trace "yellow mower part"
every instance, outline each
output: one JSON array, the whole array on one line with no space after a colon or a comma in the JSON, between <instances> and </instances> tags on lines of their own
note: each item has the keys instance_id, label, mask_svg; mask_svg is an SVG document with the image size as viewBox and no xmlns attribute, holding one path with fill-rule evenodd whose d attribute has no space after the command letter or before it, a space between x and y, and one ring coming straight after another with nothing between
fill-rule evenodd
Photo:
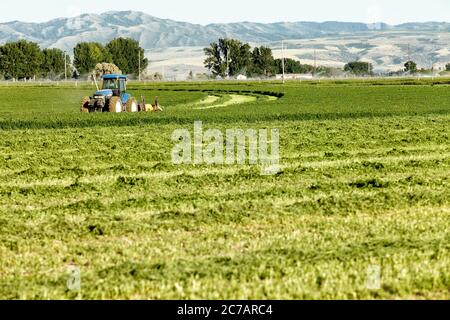
<instances>
[{"instance_id":1,"label":"yellow mower part","mask_svg":"<svg viewBox=\"0 0 450 320\"><path fill-rule=\"evenodd\" d=\"M163 109L159 106L155 106L150 104L146 104L145 107L145 111L148 112L156 112L163 111Z\"/></svg>"}]
</instances>

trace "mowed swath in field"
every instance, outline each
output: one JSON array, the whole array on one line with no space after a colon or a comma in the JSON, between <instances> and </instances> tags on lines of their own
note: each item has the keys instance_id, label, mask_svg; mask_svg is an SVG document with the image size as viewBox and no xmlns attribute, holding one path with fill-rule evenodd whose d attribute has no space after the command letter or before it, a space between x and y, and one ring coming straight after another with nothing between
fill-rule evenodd
<instances>
[{"instance_id":1,"label":"mowed swath in field","mask_svg":"<svg viewBox=\"0 0 450 320\"><path fill-rule=\"evenodd\" d=\"M0 105L0 298L101 298L174 299L183 298L261 299L336 298L429 298L448 299L450 295L449 176L450 170L450 87L425 83L407 86L394 82L305 83L218 83L133 85L132 90L137 97L144 93L148 100L158 95L167 112L159 114L78 114L78 99L92 91L92 87L32 87L0 88L4 98ZM216 128L223 131L229 128L280 128L283 172L273 176L261 176L259 166L172 165L172 132L182 127L192 131L195 120L202 120L205 128ZM219 108L195 110L210 95L218 96L221 104L237 94L256 96L256 101ZM81 291L69 291L67 285L69 264L78 266L81 273ZM378 265L382 272L380 290L367 289L368 269ZM264 98L264 93L283 93L283 97L275 101Z\"/></svg>"}]
</instances>

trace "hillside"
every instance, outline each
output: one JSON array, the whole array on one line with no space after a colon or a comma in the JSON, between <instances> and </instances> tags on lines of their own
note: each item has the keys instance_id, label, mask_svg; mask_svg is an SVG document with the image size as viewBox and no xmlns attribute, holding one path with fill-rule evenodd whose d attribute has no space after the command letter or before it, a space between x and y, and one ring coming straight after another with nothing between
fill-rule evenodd
<instances>
[{"instance_id":1,"label":"hillside","mask_svg":"<svg viewBox=\"0 0 450 320\"><path fill-rule=\"evenodd\" d=\"M355 35L363 33L369 33L375 36L386 31L443 32L450 32L450 24L433 22L427 23L411 23L395 26L384 24L373 24L338 22L282 22L269 24L246 22L239 23L202 25L157 18L141 12L128 11L124 12L111 11L103 14L86 14L73 18L61 18L43 23L28 23L15 21L0 24L0 43L21 39L26 39L35 41L45 47L57 47L62 49L69 50L79 41L96 41L105 42L120 36L131 37L139 40L146 49L170 47L204 46L220 37L231 37L252 42L267 42L285 40L327 37L351 33Z\"/></svg>"},{"instance_id":2,"label":"hillside","mask_svg":"<svg viewBox=\"0 0 450 320\"><path fill-rule=\"evenodd\" d=\"M414 58L420 66L441 68L450 60L449 41L450 24L445 22L409 23L393 26L382 23L372 24L341 22L283 22L266 24L249 22L202 25L157 18L141 12L128 11L124 12L111 11L101 14L86 14L73 18L61 18L43 23L30 23L14 21L0 24L0 43L22 39L38 42L43 47L55 47L71 52L74 46L80 41L97 41L105 43L116 37L130 37L140 41L141 45L147 50L154 64L150 67L156 70L167 67L166 72L184 73L191 69L202 72L203 47L221 37L232 37L258 45L262 44L272 47L277 55L280 55L280 41L285 39L288 46L287 54L291 57L309 63L314 63L314 53L318 63L333 66L341 66L350 60L357 59L371 61L377 70L395 70L401 67L408 55Z\"/></svg>"}]
</instances>

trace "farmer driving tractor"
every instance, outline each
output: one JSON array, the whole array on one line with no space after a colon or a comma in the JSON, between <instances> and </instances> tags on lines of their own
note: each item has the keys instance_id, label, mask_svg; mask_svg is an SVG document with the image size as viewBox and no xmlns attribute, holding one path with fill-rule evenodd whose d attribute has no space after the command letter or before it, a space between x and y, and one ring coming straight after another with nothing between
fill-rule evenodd
<instances>
[{"instance_id":1,"label":"farmer driving tractor","mask_svg":"<svg viewBox=\"0 0 450 320\"><path fill-rule=\"evenodd\" d=\"M158 96L156 97L154 105L145 105L145 100L143 96L141 104L138 104L135 98L131 94L127 93L127 78L125 75L115 74L107 74L102 77L103 82L101 91L98 87L95 76L92 76L97 87L97 90L93 97L84 97L81 104L81 113L100 112L108 112L113 113L130 112L132 113L142 111L163 111L163 108L159 104Z\"/></svg>"}]
</instances>

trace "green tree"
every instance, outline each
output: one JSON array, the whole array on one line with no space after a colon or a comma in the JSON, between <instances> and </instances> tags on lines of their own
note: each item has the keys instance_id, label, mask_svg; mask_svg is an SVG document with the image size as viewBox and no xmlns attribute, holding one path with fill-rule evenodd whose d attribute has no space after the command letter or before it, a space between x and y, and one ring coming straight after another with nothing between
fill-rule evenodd
<instances>
[{"instance_id":1,"label":"green tree","mask_svg":"<svg viewBox=\"0 0 450 320\"><path fill-rule=\"evenodd\" d=\"M226 64L223 59L220 46L216 43L211 43L210 47L204 49L204 54L205 52L206 58L204 64L207 69L211 71L213 77L222 76L220 77L225 77L226 73Z\"/></svg>"},{"instance_id":2,"label":"green tree","mask_svg":"<svg viewBox=\"0 0 450 320\"><path fill-rule=\"evenodd\" d=\"M232 60L231 67L231 76L235 76L239 74L245 74L249 76L251 75L250 73L252 66L252 60L251 47L250 45L245 43L245 44L239 42L238 54L231 54L232 59L235 55L235 60Z\"/></svg>"},{"instance_id":3,"label":"green tree","mask_svg":"<svg viewBox=\"0 0 450 320\"><path fill-rule=\"evenodd\" d=\"M80 74L84 74L91 73L95 68L98 63L112 63L112 57L108 50L101 44L96 42L85 42L83 43L78 43L74 49L74 65Z\"/></svg>"},{"instance_id":4,"label":"green tree","mask_svg":"<svg viewBox=\"0 0 450 320\"><path fill-rule=\"evenodd\" d=\"M212 73L214 77L219 76L223 78L227 76L228 72L230 76L235 76L239 74L250 74L252 67L252 58L251 47L248 43L243 43L238 40L232 39L219 39L218 43L211 43L210 47L204 49L206 57L204 63L206 68L208 68Z\"/></svg>"},{"instance_id":5,"label":"green tree","mask_svg":"<svg viewBox=\"0 0 450 320\"><path fill-rule=\"evenodd\" d=\"M405 72L414 73L418 72L417 71L417 64L413 61L407 61L404 66L405 68Z\"/></svg>"},{"instance_id":6,"label":"green tree","mask_svg":"<svg viewBox=\"0 0 450 320\"><path fill-rule=\"evenodd\" d=\"M25 78L32 78L38 75L39 73L43 58L38 44L24 40L18 40L20 41L7 43L0 47L0 72L7 78L12 78L16 79Z\"/></svg>"},{"instance_id":7,"label":"green tree","mask_svg":"<svg viewBox=\"0 0 450 320\"><path fill-rule=\"evenodd\" d=\"M252 73L255 75L259 75L270 76L274 74L275 70L275 62L272 51L269 47L260 46L262 47L257 47L253 49L252 56L252 60L253 66Z\"/></svg>"},{"instance_id":8,"label":"green tree","mask_svg":"<svg viewBox=\"0 0 450 320\"><path fill-rule=\"evenodd\" d=\"M448 64L447 63L445 67L446 71L450 71L450 63L449 63Z\"/></svg>"},{"instance_id":9,"label":"green tree","mask_svg":"<svg viewBox=\"0 0 450 320\"><path fill-rule=\"evenodd\" d=\"M292 59L288 58L284 60L285 69L285 73L288 74L298 74L311 73L314 71L314 67L309 65L303 64L299 61ZM282 68L283 63L282 59L276 59L275 61L275 65L276 73L281 74L283 70L283 66Z\"/></svg>"},{"instance_id":10,"label":"green tree","mask_svg":"<svg viewBox=\"0 0 450 320\"><path fill-rule=\"evenodd\" d=\"M252 64L251 47L249 44L240 42L239 40L233 39L220 39L219 41L224 57L227 57L227 53L229 52L228 65L229 63L229 75L233 77L242 74L248 74L251 70Z\"/></svg>"},{"instance_id":11,"label":"green tree","mask_svg":"<svg viewBox=\"0 0 450 320\"><path fill-rule=\"evenodd\" d=\"M42 58L41 73L43 77L54 79L61 78L65 77L65 71L67 71L67 76L70 77L73 71L70 65L70 57L66 53L59 49L44 49L42 52ZM66 68L64 67L66 62Z\"/></svg>"},{"instance_id":12,"label":"green tree","mask_svg":"<svg viewBox=\"0 0 450 320\"><path fill-rule=\"evenodd\" d=\"M371 63L358 61L354 61L349 63L344 66L344 71L349 72L355 75L368 75L372 74L373 70L373 66Z\"/></svg>"},{"instance_id":13,"label":"green tree","mask_svg":"<svg viewBox=\"0 0 450 320\"><path fill-rule=\"evenodd\" d=\"M127 38L118 38L113 40L107 44L106 48L110 53L112 58L112 62L121 69L124 74L132 74L136 75L139 74L139 65L141 71L147 69L149 62L147 58L145 58L145 50L139 46L139 42L133 39Z\"/></svg>"}]
</instances>

